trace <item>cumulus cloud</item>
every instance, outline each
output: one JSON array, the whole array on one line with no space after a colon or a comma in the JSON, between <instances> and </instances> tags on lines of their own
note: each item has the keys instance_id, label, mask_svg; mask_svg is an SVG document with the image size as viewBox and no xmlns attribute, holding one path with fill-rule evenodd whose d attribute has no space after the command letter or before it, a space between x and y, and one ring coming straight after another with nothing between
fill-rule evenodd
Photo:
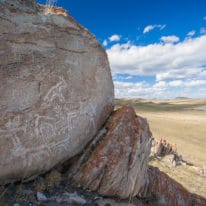
<instances>
[{"instance_id":1,"label":"cumulus cloud","mask_svg":"<svg viewBox=\"0 0 206 206\"><path fill-rule=\"evenodd\" d=\"M108 44L107 40L104 40L102 44L103 46L107 46Z\"/></svg>"},{"instance_id":2,"label":"cumulus cloud","mask_svg":"<svg viewBox=\"0 0 206 206\"><path fill-rule=\"evenodd\" d=\"M194 87L205 86L206 84L206 80L185 80L187 81L183 80L185 81L181 80L173 80L175 81L170 81L168 84L169 86L176 87L182 86L187 87Z\"/></svg>"},{"instance_id":3,"label":"cumulus cloud","mask_svg":"<svg viewBox=\"0 0 206 206\"><path fill-rule=\"evenodd\" d=\"M170 98L178 96L201 97L205 97L206 95L206 34L195 38L187 38L183 41L180 41L175 44L166 44L158 43L141 46L133 44L129 42L122 44L117 43L107 50L107 52L112 70L113 76L117 74L122 74L123 78L118 78L114 79L115 91L116 97L137 97L150 98L154 97L159 98ZM150 77L157 81L152 83L144 81L136 83L135 84L133 76ZM133 81L125 81L128 76ZM146 79L145 77L140 79Z\"/></svg>"},{"instance_id":4,"label":"cumulus cloud","mask_svg":"<svg viewBox=\"0 0 206 206\"><path fill-rule=\"evenodd\" d=\"M112 69L113 73L124 73L134 75L157 75L164 74L169 72L169 74L173 71L186 71L191 70L194 68L198 68L201 70L203 65L206 65L206 34L196 38L190 39L180 42L176 44L161 44L163 43L155 44L150 44L146 46L140 46L132 44L130 42L123 44L116 44L107 50L108 55Z\"/></svg>"},{"instance_id":5,"label":"cumulus cloud","mask_svg":"<svg viewBox=\"0 0 206 206\"><path fill-rule=\"evenodd\" d=\"M156 24L154 25L149 25L144 28L143 32L144 34L147 33L156 28L159 28L161 30L165 28L166 26L167 25L163 25L157 24L159 25Z\"/></svg>"},{"instance_id":6,"label":"cumulus cloud","mask_svg":"<svg viewBox=\"0 0 206 206\"><path fill-rule=\"evenodd\" d=\"M110 42L119 41L121 38L121 36L117 34L115 34L109 37Z\"/></svg>"},{"instance_id":7,"label":"cumulus cloud","mask_svg":"<svg viewBox=\"0 0 206 206\"><path fill-rule=\"evenodd\" d=\"M175 36L176 35L172 35L170 36L163 36L159 39L163 42L166 43L175 43L179 41L180 40L179 37Z\"/></svg>"},{"instance_id":8,"label":"cumulus cloud","mask_svg":"<svg viewBox=\"0 0 206 206\"><path fill-rule=\"evenodd\" d=\"M181 96L186 96L195 98L200 97L205 97L206 87L206 80L189 80L185 81L181 80L174 80L169 82L163 81L157 82L154 84L150 84L144 81L136 83L128 82L114 81L115 92L115 96L118 98L149 98L147 99L156 98L167 99L176 97Z\"/></svg>"},{"instance_id":9,"label":"cumulus cloud","mask_svg":"<svg viewBox=\"0 0 206 206\"><path fill-rule=\"evenodd\" d=\"M149 94L150 96L152 92L150 86L150 85L145 82L140 82L136 83L128 82L114 81L115 92L115 96L118 98L127 98L140 97L149 98Z\"/></svg>"},{"instance_id":10,"label":"cumulus cloud","mask_svg":"<svg viewBox=\"0 0 206 206\"><path fill-rule=\"evenodd\" d=\"M156 76L156 80L159 81L165 80L178 79L193 78L195 76L199 78L199 77L201 78L205 76L205 72L204 68L200 67L199 68L191 67L187 66L189 67L184 67L180 69L173 69L163 72L157 73Z\"/></svg>"},{"instance_id":11,"label":"cumulus cloud","mask_svg":"<svg viewBox=\"0 0 206 206\"><path fill-rule=\"evenodd\" d=\"M187 36L190 37L194 36L196 32L197 31L193 30L189 32L188 32Z\"/></svg>"},{"instance_id":12,"label":"cumulus cloud","mask_svg":"<svg viewBox=\"0 0 206 206\"><path fill-rule=\"evenodd\" d=\"M139 98L137 97L146 98L168 98L169 96L164 94L167 92L168 88L168 86L166 82L159 82L153 85L151 85L144 81L136 83L128 82L124 82L114 81L115 91L115 96L118 98Z\"/></svg>"},{"instance_id":13,"label":"cumulus cloud","mask_svg":"<svg viewBox=\"0 0 206 206\"><path fill-rule=\"evenodd\" d=\"M175 81L171 81L167 84L169 84L169 86L174 87L178 87L183 85L183 81L181 80L173 80Z\"/></svg>"}]
</instances>

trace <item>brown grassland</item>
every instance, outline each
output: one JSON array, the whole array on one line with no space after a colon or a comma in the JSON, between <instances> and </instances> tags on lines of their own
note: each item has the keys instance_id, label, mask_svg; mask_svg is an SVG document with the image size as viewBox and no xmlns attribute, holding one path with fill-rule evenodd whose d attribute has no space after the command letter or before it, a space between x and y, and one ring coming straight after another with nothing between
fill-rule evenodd
<instances>
[{"instance_id":1,"label":"brown grassland","mask_svg":"<svg viewBox=\"0 0 206 206\"><path fill-rule=\"evenodd\" d=\"M115 99L116 108L126 104L131 104L135 109L137 114L144 117L148 120L154 138L161 139L159 138L166 139L168 142L177 144L177 150L178 154L182 155L183 159L195 166L199 167L206 166L206 99L198 99L178 98L180 99L168 100L159 100L129 99ZM202 196L206 198L206 178L199 175L193 170L191 166L179 166L175 168L169 168L161 162L154 159L150 161L150 164L157 167L161 170L165 172L171 177L180 183L191 192L195 193Z\"/></svg>"}]
</instances>

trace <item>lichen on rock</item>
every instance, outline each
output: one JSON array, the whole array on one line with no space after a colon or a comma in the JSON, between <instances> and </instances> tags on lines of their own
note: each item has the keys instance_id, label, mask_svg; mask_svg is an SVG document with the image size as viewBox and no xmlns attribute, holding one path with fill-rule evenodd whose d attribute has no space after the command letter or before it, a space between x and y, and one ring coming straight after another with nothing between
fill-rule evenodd
<instances>
[{"instance_id":1,"label":"lichen on rock","mask_svg":"<svg viewBox=\"0 0 206 206\"><path fill-rule=\"evenodd\" d=\"M136 115L134 109L130 106L124 106L124 107L113 112L110 118L94 139L80 158L79 161L74 163L73 167L70 171L70 175L79 185L79 183L84 187L95 191L104 196L120 197L121 199L132 197L138 194L144 186L147 179L148 160L151 146L151 133L146 119Z\"/></svg>"}]
</instances>

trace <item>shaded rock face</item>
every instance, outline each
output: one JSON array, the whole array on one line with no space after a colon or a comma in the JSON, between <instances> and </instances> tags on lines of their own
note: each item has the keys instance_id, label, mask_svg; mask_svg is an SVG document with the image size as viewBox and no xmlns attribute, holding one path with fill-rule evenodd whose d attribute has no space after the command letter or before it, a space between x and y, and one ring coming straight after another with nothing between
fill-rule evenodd
<instances>
[{"instance_id":1,"label":"shaded rock face","mask_svg":"<svg viewBox=\"0 0 206 206\"><path fill-rule=\"evenodd\" d=\"M115 196L123 199L137 195L145 184L147 176L148 161L151 145L151 133L146 119L136 116L134 109L129 106L124 106L124 107L115 111L105 125L94 139L80 158L78 162L75 162L70 172L70 174L74 181L80 184L84 187L93 190L98 191L98 193L104 196Z\"/></svg>"},{"instance_id":2,"label":"shaded rock face","mask_svg":"<svg viewBox=\"0 0 206 206\"><path fill-rule=\"evenodd\" d=\"M35 4L34 0L0 0L0 119L0 180L1 184L14 180L27 177L47 171L55 165L79 153L93 137L108 117L113 109L113 87L108 60L105 52L98 43L94 36L81 26L70 16L62 9L52 9L59 14L45 15L43 7Z\"/></svg>"},{"instance_id":3,"label":"shaded rock face","mask_svg":"<svg viewBox=\"0 0 206 206\"><path fill-rule=\"evenodd\" d=\"M153 167L149 167L148 174L148 180L146 185L145 183L145 191L143 196L145 196L149 199L151 200L151 205L166 206L164 205L171 206L205 206L206 204L206 200L196 195L189 192L181 185L171 178L166 174L162 172L157 168Z\"/></svg>"}]
</instances>

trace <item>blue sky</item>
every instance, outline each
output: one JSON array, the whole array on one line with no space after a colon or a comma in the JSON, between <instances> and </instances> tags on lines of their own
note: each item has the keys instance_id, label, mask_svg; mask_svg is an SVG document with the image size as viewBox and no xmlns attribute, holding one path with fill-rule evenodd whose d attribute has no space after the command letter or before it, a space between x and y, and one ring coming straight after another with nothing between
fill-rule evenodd
<instances>
[{"instance_id":1,"label":"blue sky","mask_svg":"<svg viewBox=\"0 0 206 206\"><path fill-rule=\"evenodd\" d=\"M206 1L202 0L129 0L125 1L121 0L106 0L102 1L98 0L58 0L55 5L66 8L72 16L80 23L94 34L107 52L111 67L115 88L115 93L116 97L136 98L173 98L181 96L196 98L206 98ZM39 3L45 4L45 0L38 0Z\"/></svg>"}]
</instances>

